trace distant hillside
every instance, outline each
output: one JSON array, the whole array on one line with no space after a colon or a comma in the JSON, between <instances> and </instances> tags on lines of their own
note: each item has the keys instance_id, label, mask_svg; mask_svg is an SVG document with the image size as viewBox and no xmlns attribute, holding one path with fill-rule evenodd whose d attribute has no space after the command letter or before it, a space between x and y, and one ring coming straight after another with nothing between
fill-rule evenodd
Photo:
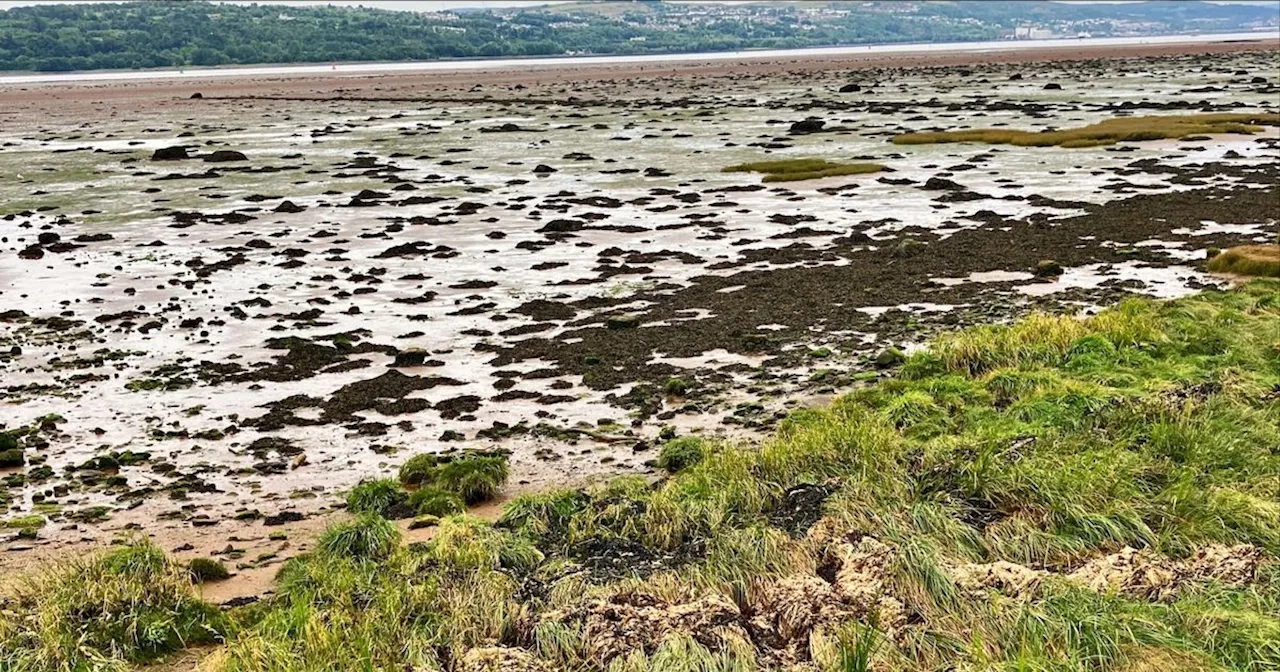
<instances>
[{"instance_id":1,"label":"distant hillside","mask_svg":"<svg viewBox=\"0 0 1280 672\"><path fill-rule=\"evenodd\" d=\"M524 9L419 13L356 8L223 5L200 2L159 1L117 4L40 5L0 11L0 71L52 71L344 61L388 61L585 54L632 54L805 47L871 43L967 41L1017 37L1143 35L1198 31L1239 31L1280 25L1280 5L1218 5L1201 2L1168 2L1073 4L1034 2L910 2L707 4L643 2L559 5Z\"/></svg>"}]
</instances>

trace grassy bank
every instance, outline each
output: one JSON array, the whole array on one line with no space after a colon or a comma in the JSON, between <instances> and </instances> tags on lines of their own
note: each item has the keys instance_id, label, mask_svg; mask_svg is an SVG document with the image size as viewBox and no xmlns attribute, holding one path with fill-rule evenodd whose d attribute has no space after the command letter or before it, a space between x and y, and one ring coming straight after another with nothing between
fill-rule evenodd
<instances>
[{"instance_id":1,"label":"grassy bank","mask_svg":"<svg viewBox=\"0 0 1280 672\"><path fill-rule=\"evenodd\" d=\"M1236 289L1166 303L1133 299L1089 319L1044 316L957 332L909 358L894 377L844 396L825 409L798 411L762 446L734 447L680 439L665 446L663 463L678 471L655 484L626 477L589 492L563 491L516 499L496 525L463 515L444 518L429 543L404 546L394 525L368 512L325 533L315 551L285 564L271 599L221 615L201 609L148 547L119 550L85 573L76 564L33 579L0 608L0 670L99 669L95 661L136 660L213 636L227 642L204 666L216 671L463 670L966 670L1280 670L1280 405L1280 281L1258 281ZM147 563L120 563L120 555L147 557ZM106 598L140 591L145 600Z\"/></svg>"},{"instance_id":2,"label":"grassy bank","mask_svg":"<svg viewBox=\"0 0 1280 672\"><path fill-rule=\"evenodd\" d=\"M1211 259L1207 265L1210 271L1262 277L1280 277L1280 244L1273 245L1245 245L1226 250Z\"/></svg>"},{"instance_id":3,"label":"grassy bank","mask_svg":"<svg viewBox=\"0 0 1280 672\"><path fill-rule=\"evenodd\" d=\"M1174 139L1200 135L1228 133L1254 133L1263 130L1260 125L1280 125L1280 113L1215 113L1214 114L1119 117L1081 127L1051 131L1027 131L1011 129L977 129L958 131L908 133L895 136L891 142L902 145L970 142L1024 146L1077 148L1109 145L1117 142Z\"/></svg>"}]
</instances>

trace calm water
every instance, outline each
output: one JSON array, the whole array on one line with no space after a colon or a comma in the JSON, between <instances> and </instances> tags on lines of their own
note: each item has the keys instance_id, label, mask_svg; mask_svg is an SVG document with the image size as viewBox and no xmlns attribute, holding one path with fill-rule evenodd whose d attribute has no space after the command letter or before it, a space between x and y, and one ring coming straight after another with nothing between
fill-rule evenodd
<instances>
[{"instance_id":1,"label":"calm water","mask_svg":"<svg viewBox=\"0 0 1280 672\"><path fill-rule=\"evenodd\" d=\"M184 78L283 76L331 74L361 75L405 72L560 67L586 65L609 65L724 60L747 58L775 58L889 53L988 52L1068 46L1115 46L1184 43L1204 43L1246 40L1280 40L1280 32L1260 32L1195 35L973 42L924 44L916 43L771 50L618 56L603 56L385 62L236 67L175 70L132 70L26 74L0 77L0 84L59 83Z\"/></svg>"}]
</instances>

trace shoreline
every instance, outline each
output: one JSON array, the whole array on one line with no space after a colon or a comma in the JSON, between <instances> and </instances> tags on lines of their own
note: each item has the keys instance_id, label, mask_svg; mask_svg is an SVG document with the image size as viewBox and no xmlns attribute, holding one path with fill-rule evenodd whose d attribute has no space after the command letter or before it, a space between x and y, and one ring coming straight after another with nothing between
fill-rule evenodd
<instances>
[{"instance_id":1,"label":"shoreline","mask_svg":"<svg viewBox=\"0 0 1280 672\"><path fill-rule=\"evenodd\" d=\"M765 59L820 59L853 56L886 56L896 54L980 54L1052 50L1071 45L1088 49L1253 43L1280 38L1280 32L1265 34L1259 31L1090 38L1055 38L1035 40L978 40L962 42L894 42L791 48L752 48L730 51L617 54L588 54L540 56L478 57L407 61L351 61L237 64L176 69L166 68L93 70L61 72L20 71L0 71L0 86L45 83L49 84L163 80L187 80L229 77L279 76L284 77L319 75L337 72L342 66L341 76L376 76L381 74L474 71L485 72L518 69L556 69L566 65L611 67L618 65L738 62Z\"/></svg>"},{"instance_id":2,"label":"shoreline","mask_svg":"<svg viewBox=\"0 0 1280 672\"><path fill-rule=\"evenodd\" d=\"M205 96L288 96L305 90L310 96L323 95L339 89L349 96L374 90L388 97L422 91L450 92L480 87L633 80L795 72L817 73L838 70L906 69L976 65L1040 63L1221 54L1260 51L1280 52L1280 42L1261 38L1248 41L1196 41L1130 45L1087 45L1079 43L992 51L979 50L851 53L783 57L745 53L735 58L699 58L619 64L575 63L570 59L551 64L503 68L462 68L418 71L316 72L107 80L14 83L0 81L0 89L12 113L20 114L28 106L57 101L56 107L31 110L42 116L51 112L67 114L64 104L118 102L128 105L185 98L197 92Z\"/></svg>"}]
</instances>

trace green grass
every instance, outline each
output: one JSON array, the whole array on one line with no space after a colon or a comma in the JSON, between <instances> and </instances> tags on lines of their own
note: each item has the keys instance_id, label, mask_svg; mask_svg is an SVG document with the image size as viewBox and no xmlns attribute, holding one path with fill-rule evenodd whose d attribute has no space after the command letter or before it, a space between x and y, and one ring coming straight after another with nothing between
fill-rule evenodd
<instances>
[{"instance_id":1,"label":"green grass","mask_svg":"<svg viewBox=\"0 0 1280 672\"><path fill-rule=\"evenodd\" d=\"M193 583L204 583L208 581L218 581L228 579L230 574L224 564L212 558L195 558L187 563L187 568Z\"/></svg>"},{"instance_id":2,"label":"green grass","mask_svg":"<svg viewBox=\"0 0 1280 672\"><path fill-rule=\"evenodd\" d=\"M148 543L137 543L86 559L75 559L27 577L12 587L0 607L0 669L13 672L128 670L127 663L148 661L186 646L219 641L227 628L226 618L214 607L197 599L185 566L169 561L160 549Z\"/></svg>"},{"instance_id":3,"label":"green grass","mask_svg":"<svg viewBox=\"0 0 1280 672\"><path fill-rule=\"evenodd\" d=\"M991 144L1006 144L1019 146L1079 148L1108 145L1124 141L1139 141L1178 138L1193 135L1232 133L1252 133L1261 131L1260 125L1280 125L1280 113L1215 113L1192 115L1166 115L1114 118L1077 128L1041 132L1010 129L976 129L957 131L908 133L895 136L891 142L902 145L971 142Z\"/></svg>"},{"instance_id":4,"label":"green grass","mask_svg":"<svg viewBox=\"0 0 1280 672\"><path fill-rule=\"evenodd\" d=\"M323 555L341 557L379 560L388 558L396 549L400 540L400 532L393 524L375 513L365 513L351 521L332 526L321 536L317 545L317 552Z\"/></svg>"},{"instance_id":5,"label":"green grass","mask_svg":"<svg viewBox=\"0 0 1280 672\"><path fill-rule=\"evenodd\" d=\"M660 449L657 461L657 466L672 473L678 472L702 460L704 456L703 440L696 437L682 437L665 442Z\"/></svg>"},{"instance_id":6,"label":"green grass","mask_svg":"<svg viewBox=\"0 0 1280 672\"><path fill-rule=\"evenodd\" d=\"M351 490L346 499L348 510L355 514L368 513L375 513L385 517L393 508L406 502L410 495L402 489L397 481L392 479L364 480Z\"/></svg>"},{"instance_id":7,"label":"green grass","mask_svg":"<svg viewBox=\"0 0 1280 672\"><path fill-rule=\"evenodd\" d=\"M908 358L896 375L842 397L826 408L797 411L781 423L776 436L755 446L701 445L701 455L660 481L623 477L584 491L557 491L515 498L495 525L469 516L444 517L429 542L402 546L394 526L371 513L329 530L314 551L286 562L270 600L234 612L226 647L207 667L212 672L330 672L336 670L459 670L465 660L522 660L520 669L596 670L780 670L797 661L818 670L1266 671L1280 668L1280 322L1280 281L1259 280L1235 289L1167 302L1132 299L1090 318L1033 316L1016 323L958 330ZM1068 574L1128 545L1167 564L1191 568L1197 552L1216 544L1245 544L1262 552L1263 564L1232 575L1190 571L1163 595L1120 588L1096 591ZM78 578L58 599L28 601L26 609L48 611L53 633L77 633L98 623L70 606L85 588ZM1038 578L1025 589L963 582L962 567L1002 567L1011 562ZM0 650L12 658L31 646L7 644L27 621L8 604L0 608ZM436 481L438 460L412 468Z\"/></svg>"},{"instance_id":8,"label":"green grass","mask_svg":"<svg viewBox=\"0 0 1280 672\"><path fill-rule=\"evenodd\" d=\"M1246 245L1225 250L1211 259L1207 266L1210 271L1260 277L1280 277L1280 245Z\"/></svg>"},{"instance_id":9,"label":"green grass","mask_svg":"<svg viewBox=\"0 0 1280 672\"><path fill-rule=\"evenodd\" d=\"M784 160L742 163L724 168L721 172L755 172L764 174L763 182L767 183L809 180L827 177L873 173L885 170L885 166L872 163L840 163L830 162L823 159L792 159Z\"/></svg>"},{"instance_id":10,"label":"green grass","mask_svg":"<svg viewBox=\"0 0 1280 672\"><path fill-rule=\"evenodd\" d=\"M486 501L496 496L509 476L508 460L505 455L475 452L465 452L457 455L420 454L412 457L403 464L399 473L400 482L407 486L434 487L461 497L467 505L472 505Z\"/></svg>"},{"instance_id":11,"label":"green grass","mask_svg":"<svg viewBox=\"0 0 1280 672\"><path fill-rule=\"evenodd\" d=\"M466 510L466 504L461 497L453 493L434 487L426 487L419 489L412 493L409 499L409 504L417 516L434 516L441 517L461 513Z\"/></svg>"}]
</instances>

